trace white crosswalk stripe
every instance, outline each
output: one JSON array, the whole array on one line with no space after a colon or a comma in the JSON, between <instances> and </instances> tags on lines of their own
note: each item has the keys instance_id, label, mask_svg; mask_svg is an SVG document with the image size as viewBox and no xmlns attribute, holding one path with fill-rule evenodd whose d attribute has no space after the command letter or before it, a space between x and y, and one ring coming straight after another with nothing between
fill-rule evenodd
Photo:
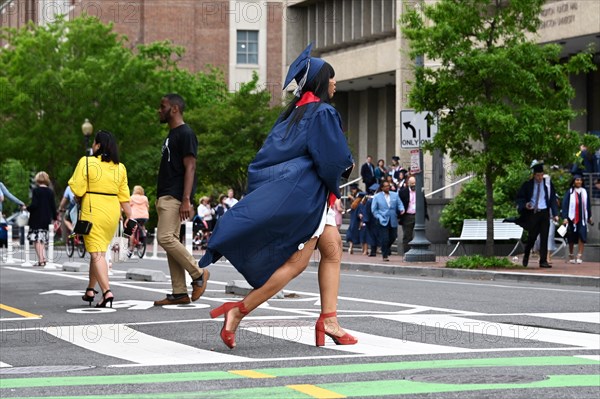
<instances>
[{"instance_id":1,"label":"white crosswalk stripe","mask_svg":"<svg viewBox=\"0 0 600 399\"><path fill-rule=\"evenodd\" d=\"M136 326L129 326L122 324L71 326L48 328L46 332L65 341L99 354L109 356L138 365L206 364L268 360L244 357L201 348L201 343L196 347L157 337L136 330ZM571 346L575 349L600 350L600 340L598 334L559 330L485 321L452 315L434 314L411 315L407 314L376 314L370 316L400 323L409 331L411 325L433 329L437 328L455 332L459 330L470 333L519 340L529 340ZM352 356L396 356L458 353L512 350L503 343L497 348L469 348L413 341L409 335L404 339L393 338L362 331L346 329L347 332L357 337L360 342L356 345L336 345L326 337L326 349L332 350ZM290 326L290 318L284 318L279 326L271 321L267 327L256 323L247 326L241 325L237 336L238 345L260 344L261 337L265 337L269 340L278 339L298 344L315 346L315 327L304 325ZM535 313L528 316L544 317L555 319L584 321L600 324L596 313L553 313L545 314ZM550 348L535 346L527 349L520 345L515 345L515 350L544 350ZM0 362L0 368L11 366ZM324 356L316 354L315 358Z\"/></svg>"},{"instance_id":2,"label":"white crosswalk stripe","mask_svg":"<svg viewBox=\"0 0 600 399\"><path fill-rule=\"evenodd\" d=\"M208 350L204 350L146 334L122 324L107 324L103 325L69 326L46 329L47 333L78 346L105 355L110 356L142 365L201 364L231 362L241 362L251 360L243 357L230 355Z\"/></svg>"},{"instance_id":3,"label":"white crosswalk stripe","mask_svg":"<svg viewBox=\"0 0 600 399\"><path fill-rule=\"evenodd\" d=\"M325 342L328 349L332 349L343 352L376 356L410 355L425 354L457 353L466 351L463 348L423 343L397 339L346 329L347 332L357 338L359 342L355 345L335 345L327 336ZM254 327L247 330L267 336L313 346L315 345L315 333L314 328L302 326L291 329L288 327Z\"/></svg>"},{"instance_id":4,"label":"white crosswalk stripe","mask_svg":"<svg viewBox=\"0 0 600 399\"><path fill-rule=\"evenodd\" d=\"M509 324L478 320L446 315L378 315L373 317L435 328L437 327L467 332L473 334L481 334L489 336L495 336L516 339L524 339L564 345L570 345L587 349L600 349L600 340L598 334L585 333L526 326L515 324Z\"/></svg>"}]
</instances>

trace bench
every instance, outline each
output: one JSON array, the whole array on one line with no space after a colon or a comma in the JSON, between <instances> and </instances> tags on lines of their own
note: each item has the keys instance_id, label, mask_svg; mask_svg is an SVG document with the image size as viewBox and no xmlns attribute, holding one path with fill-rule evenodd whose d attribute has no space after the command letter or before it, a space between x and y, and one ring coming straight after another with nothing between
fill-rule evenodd
<instances>
[{"instance_id":1,"label":"bench","mask_svg":"<svg viewBox=\"0 0 600 399\"><path fill-rule=\"evenodd\" d=\"M449 255L452 256L462 243L472 241L485 241L487 237L487 220L471 219L464 219L460 237L453 237L449 238L449 242L452 243L456 242L456 245ZM494 237L494 241L510 241L517 240L515 246L508 256L510 256L518 249L523 232L523 228L513 223L504 223L502 219L493 219Z\"/></svg>"}]
</instances>

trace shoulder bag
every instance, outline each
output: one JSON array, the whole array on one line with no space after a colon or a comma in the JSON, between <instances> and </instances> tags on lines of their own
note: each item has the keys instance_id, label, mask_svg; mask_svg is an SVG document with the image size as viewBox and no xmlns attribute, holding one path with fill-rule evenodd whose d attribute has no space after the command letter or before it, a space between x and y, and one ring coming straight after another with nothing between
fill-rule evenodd
<instances>
[{"instance_id":1,"label":"shoulder bag","mask_svg":"<svg viewBox=\"0 0 600 399\"><path fill-rule=\"evenodd\" d=\"M91 230L93 225L92 222L83 220L81 218L81 205L79 208L77 221L73 230L74 233L80 235L88 235ZM88 157L86 154L86 168L87 186L86 195L89 188L89 172L88 161ZM91 197L89 202L90 210L90 215L92 210L91 203Z\"/></svg>"}]
</instances>

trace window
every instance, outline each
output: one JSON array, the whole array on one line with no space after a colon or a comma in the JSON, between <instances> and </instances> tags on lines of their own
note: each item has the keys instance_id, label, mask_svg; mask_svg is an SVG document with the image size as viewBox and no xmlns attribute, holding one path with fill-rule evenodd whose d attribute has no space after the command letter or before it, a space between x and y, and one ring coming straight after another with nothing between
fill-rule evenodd
<instances>
[{"instance_id":1,"label":"window","mask_svg":"<svg viewBox=\"0 0 600 399\"><path fill-rule=\"evenodd\" d=\"M237 64L258 64L258 31L238 30L237 33Z\"/></svg>"}]
</instances>

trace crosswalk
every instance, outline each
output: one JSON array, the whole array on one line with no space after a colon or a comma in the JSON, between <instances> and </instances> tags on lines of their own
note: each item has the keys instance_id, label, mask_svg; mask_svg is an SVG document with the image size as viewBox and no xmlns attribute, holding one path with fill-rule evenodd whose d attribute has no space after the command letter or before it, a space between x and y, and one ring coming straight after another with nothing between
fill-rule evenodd
<instances>
[{"instance_id":1,"label":"crosswalk","mask_svg":"<svg viewBox=\"0 0 600 399\"><path fill-rule=\"evenodd\" d=\"M238 354L225 348L218 339L220 324L208 319L173 321L173 331L181 331L175 323L193 323L193 331L204 331L211 339L199 339L190 345L190 340L181 340L177 334L171 333L164 337L165 329L156 328L156 323L102 324L55 326L44 329L44 333L56 340L107 358L107 365L117 367L195 364L238 363L299 358L370 357L449 354L514 351L593 351L586 355L596 358L600 349L600 335L592 332L583 332L489 321L496 317L534 317L539 319L574 321L592 326L586 331L596 331L600 321L600 312L562 313L540 313L491 315L487 314L485 322L480 315L434 314L406 314L393 312L388 314L354 314L344 317L344 326L355 327L345 329L358 338L359 344L350 346L337 346L328 340L326 347L309 355L295 347L299 345L314 347L314 320L303 317L287 317L247 316L238 329L238 345L249 346L265 346L275 341L286 344L279 345L278 358L255 358ZM0 359L0 368L20 366L19 359L7 356L11 359ZM385 323L386 331L377 330L381 323ZM4 329L4 334L9 337L10 329Z\"/></svg>"}]
</instances>

